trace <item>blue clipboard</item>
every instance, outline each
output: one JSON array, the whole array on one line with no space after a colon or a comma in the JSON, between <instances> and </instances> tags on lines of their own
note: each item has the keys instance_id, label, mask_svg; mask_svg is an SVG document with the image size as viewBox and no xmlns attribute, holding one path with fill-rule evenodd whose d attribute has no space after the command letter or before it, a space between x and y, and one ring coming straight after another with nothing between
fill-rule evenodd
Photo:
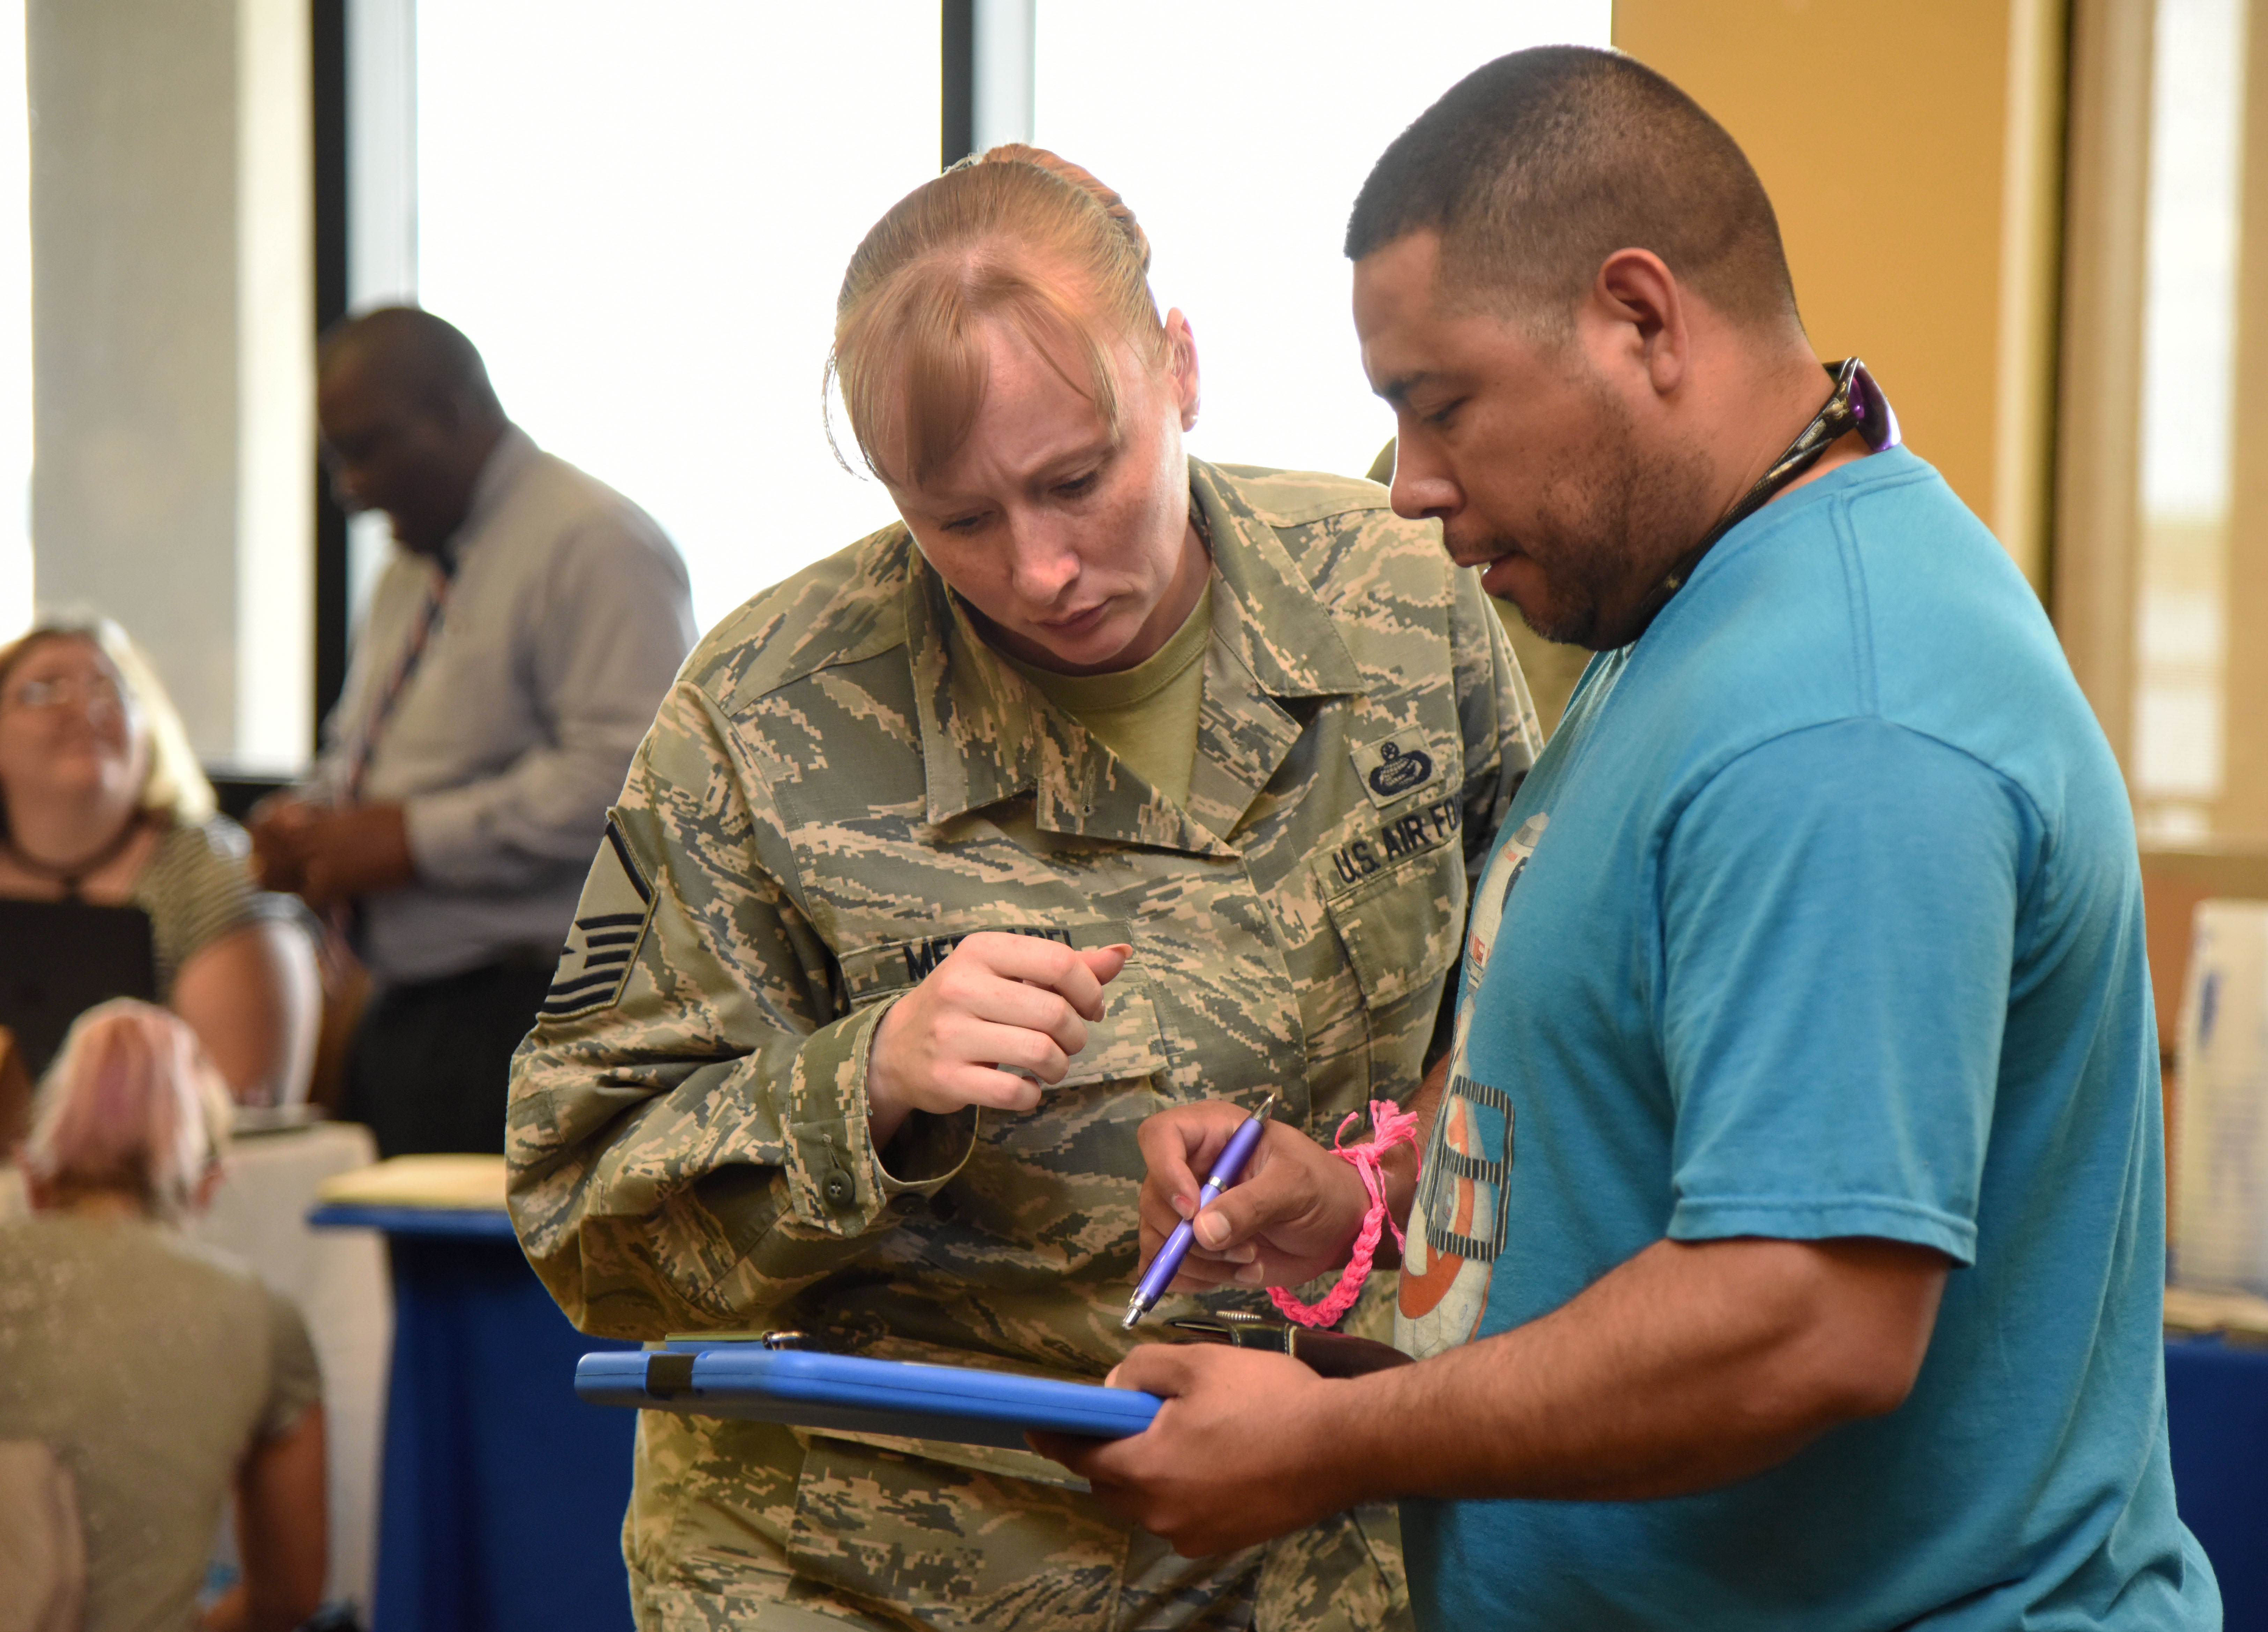
<instances>
[{"instance_id":1,"label":"blue clipboard","mask_svg":"<svg viewBox=\"0 0 2268 1632\"><path fill-rule=\"evenodd\" d=\"M1146 1430L1163 1401L1148 1393L966 1368L768 1348L755 1342L719 1346L674 1345L660 1351L605 1351L583 1356L575 1371L577 1394L593 1403L832 1430L1023 1449L1027 1429L1111 1439Z\"/></svg>"}]
</instances>

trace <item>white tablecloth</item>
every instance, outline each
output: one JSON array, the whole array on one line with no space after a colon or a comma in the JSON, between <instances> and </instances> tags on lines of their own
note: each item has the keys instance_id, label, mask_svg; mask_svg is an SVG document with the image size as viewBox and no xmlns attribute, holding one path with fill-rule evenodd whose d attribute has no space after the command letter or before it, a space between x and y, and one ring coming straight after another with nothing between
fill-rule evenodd
<instances>
[{"instance_id":1,"label":"white tablecloth","mask_svg":"<svg viewBox=\"0 0 2268 1632\"><path fill-rule=\"evenodd\" d=\"M351 1598L369 1612L375 1545L379 1467L392 1326L391 1293L382 1238L372 1231L311 1231L304 1222L322 1179L376 1159L369 1132L358 1125L321 1124L298 1130L237 1138L226 1177L208 1213L192 1225L190 1233L247 1261L274 1289L295 1300L306 1318L323 1371L329 1474L330 1572L327 1598Z\"/></svg>"}]
</instances>

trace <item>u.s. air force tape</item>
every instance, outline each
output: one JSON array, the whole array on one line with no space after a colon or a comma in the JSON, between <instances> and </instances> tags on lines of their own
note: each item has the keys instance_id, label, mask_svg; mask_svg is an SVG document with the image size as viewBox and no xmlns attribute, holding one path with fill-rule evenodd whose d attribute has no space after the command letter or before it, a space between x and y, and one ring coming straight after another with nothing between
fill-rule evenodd
<instances>
[{"instance_id":1,"label":"u.s. air force tape","mask_svg":"<svg viewBox=\"0 0 2268 1632\"><path fill-rule=\"evenodd\" d=\"M582 893L556 973L538 1014L544 1018L569 1018L613 1005L618 1000L653 912L653 891L637 867L615 820L611 817Z\"/></svg>"}]
</instances>

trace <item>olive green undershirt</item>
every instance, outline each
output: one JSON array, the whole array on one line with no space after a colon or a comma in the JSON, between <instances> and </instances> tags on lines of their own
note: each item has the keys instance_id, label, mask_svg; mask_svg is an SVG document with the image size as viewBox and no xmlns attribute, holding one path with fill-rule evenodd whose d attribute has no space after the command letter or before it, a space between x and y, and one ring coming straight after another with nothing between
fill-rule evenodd
<instances>
[{"instance_id":1,"label":"olive green undershirt","mask_svg":"<svg viewBox=\"0 0 2268 1632\"><path fill-rule=\"evenodd\" d=\"M1187 805L1203 697L1204 658L1211 635L1211 586L1209 579L1198 602L1160 650L1132 668L1122 672L1083 676L1056 673L1008 657L1006 660L1055 705L1071 716L1152 786L1178 806Z\"/></svg>"}]
</instances>

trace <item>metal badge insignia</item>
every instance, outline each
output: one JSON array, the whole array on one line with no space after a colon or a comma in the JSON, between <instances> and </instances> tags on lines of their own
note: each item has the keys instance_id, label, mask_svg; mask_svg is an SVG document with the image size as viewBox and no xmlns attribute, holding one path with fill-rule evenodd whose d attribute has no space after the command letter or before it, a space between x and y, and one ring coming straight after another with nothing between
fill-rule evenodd
<instances>
[{"instance_id":1,"label":"metal badge insignia","mask_svg":"<svg viewBox=\"0 0 2268 1632\"><path fill-rule=\"evenodd\" d=\"M1403 731L1353 749L1351 757L1373 804L1382 808L1434 784L1445 776L1446 768L1420 732Z\"/></svg>"}]
</instances>

